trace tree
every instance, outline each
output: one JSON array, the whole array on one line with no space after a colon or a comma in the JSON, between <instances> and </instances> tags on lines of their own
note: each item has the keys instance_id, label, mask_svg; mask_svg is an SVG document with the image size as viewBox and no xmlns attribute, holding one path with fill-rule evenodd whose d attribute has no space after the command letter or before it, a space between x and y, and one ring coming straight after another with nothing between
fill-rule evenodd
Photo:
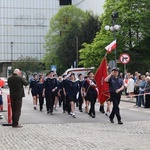
<instances>
[{"instance_id":1,"label":"tree","mask_svg":"<svg viewBox=\"0 0 150 150\"><path fill-rule=\"evenodd\" d=\"M26 73L27 77L30 73L37 72L39 72L43 70L44 70L43 64L41 64L40 61L39 63L37 58L35 58L27 56L25 57L21 56L21 57L17 59L17 60L13 62L12 67L13 69L17 68Z\"/></svg>"},{"instance_id":2,"label":"tree","mask_svg":"<svg viewBox=\"0 0 150 150\"><path fill-rule=\"evenodd\" d=\"M100 26L100 22L98 18L98 16L94 16L91 12L85 12L78 8L72 5L73 6L66 6L61 8L55 16L51 19L50 24L50 28L45 38L46 43L45 46L47 53L44 58L44 62L49 69L49 66L53 65L57 65L57 66L59 73L61 73L67 69L71 67L70 66L74 64L74 61L76 61L78 50L82 47L82 43L85 42L92 42L93 38L94 38L97 31L99 30ZM77 47L78 44L78 49Z\"/></svg>"},{"instance_id":3,"label":"tree","mask_svg":"<svg viewBox=\"0 0 150 150\"><path fill-rule=\"evenodd\" d=\"M134 65L132 61L133 60L139 61L139 63L149 56L142 54L150 50L149 49L148 45L145 45L145 46L141 43L146 43L144 41L149 38L149 33L150 33L149 29L150 21L149 22L150 15L150 11L149 9L150 5L150 1L148 0L106 0L104 7L104 12L100 18L102 22L102 26L100 31L96 36L92 43L90 45L85 43L84 48L80 50L80 55L81 59L82 59L80 63L85 65L88 66L95 64L95 66L98 66L104 55L106 51L105 50L105 46L106 46L111 42L112 42L114 38L113 33L104 29L105 25L111 25L112 23L112 17L111 17L113 12L118 12L119 16L119 18L115 20L116 24L122 25L121 26L121 30L116 33L117 43L117 58L119 58L119 55L125 51L129 53L131 57L131 63L128 64L129 69L134 67L131 66ZM114 59L114 54L112 51L112 53L108 55L108 61L112 59ZM145 51L141 50L140 51L141 45L141 44L144 46ZM91 60L91 64L88 62L95 57L95 62ZM145 63L141 64L141 68L145 67ZM137 56L140 56L140 60L136 59ZM88 54L88 58L84 57ZM148 60L146 64L148 67ZM132 70L133 71L136 69Z\"/></svg>"}]
</instances>

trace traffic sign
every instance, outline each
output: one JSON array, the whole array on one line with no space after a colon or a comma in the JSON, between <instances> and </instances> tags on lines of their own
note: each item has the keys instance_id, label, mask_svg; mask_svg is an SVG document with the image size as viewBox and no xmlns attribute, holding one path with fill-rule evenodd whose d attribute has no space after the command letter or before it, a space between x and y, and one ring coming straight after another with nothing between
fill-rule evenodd
<instances>
[{"instance_id":1,"label":"traffic sign","mask_svg":"<svg viewBox=\"0 0 150 150\"><path fill-rule=\"evenodd\" d=\"M111 68L111 69L116 66L116 62L113 60L109 61L109 65L108 63L109 68Z\"/></svg>"},{"instance_id":2,"label":"traffic sign","mask_svg":"<svg viewBox=\"0 0 150 150\"><path fill-rule=\"evenodd\" d=\"M56 72L57 68L57 66L55 65L51 65L51 71L52 71Z\"/></svg>"},{"instance_id":3,"label":"traffic sign","mask_svg":"<svg viewBox=\"0 0 150 150\"><path fill-rule=\"evenodd\" d=\"M126 64L130 62L130 58L129 54L125 53L124 53L120 55L119 59L122 64Z\"/></svg>"}]
</instances>

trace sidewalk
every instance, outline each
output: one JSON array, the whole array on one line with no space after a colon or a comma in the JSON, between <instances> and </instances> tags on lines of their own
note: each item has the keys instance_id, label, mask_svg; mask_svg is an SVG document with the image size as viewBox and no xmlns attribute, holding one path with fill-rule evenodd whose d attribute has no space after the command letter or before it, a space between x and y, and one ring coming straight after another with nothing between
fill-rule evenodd
<instances>
[{"instance_id":1,"label":"sidewalk","mask_svg":"<svg viewBox=\"0 0 150 150\"><path fill-rule=\"evenodd\" d=\"M136 104L136 99L135 98L131 99L132 98L127 98L127 96L123 95L121 97L121 101L128 102Z\"/></svg>"},{"instance_id":2,"label":"sidewalk","mask_svg":"<svg viewBox=\"0 0 150 150\"><path fill-rule=\"evenodd\" d=\"M0 149L3 150L144 150L148 150L150 146L150 130L149 125L150 127L150 121L139 121L135 122L127 122L123 125L119 125L115 123L114 124L108 123L75 123L53 124L25 124L22 128L18 129L10 127L0 127L1 142Z\"/></svg>"}]
</instances>

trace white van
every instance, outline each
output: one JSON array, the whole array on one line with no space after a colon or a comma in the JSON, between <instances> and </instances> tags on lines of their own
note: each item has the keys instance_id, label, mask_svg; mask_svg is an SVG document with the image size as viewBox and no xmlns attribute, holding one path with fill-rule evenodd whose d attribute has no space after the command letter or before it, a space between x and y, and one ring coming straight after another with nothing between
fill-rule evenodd
<instances>
[{"instance_id":1,"label":"white van","mask_svg":"<svg viewBox=\"0 0 150 150\"><path fill-rule=\"evenodd\" d=\"M70 68L66 70L63 74L63 75L68 73L70 71L76 74L75 75L77 78L80 73L81 75L82 73L83 77L87 75L88 72L93 70L95 68L93 67L89 68Z\"/></svg>"}]
</instances>

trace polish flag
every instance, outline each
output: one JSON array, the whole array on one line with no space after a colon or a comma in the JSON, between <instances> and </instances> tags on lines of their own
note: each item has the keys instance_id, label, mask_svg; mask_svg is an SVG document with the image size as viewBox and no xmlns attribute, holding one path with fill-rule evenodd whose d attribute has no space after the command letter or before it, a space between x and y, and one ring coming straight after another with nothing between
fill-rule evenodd
<instances>
[{"instance_id":1,"label":"polish flag","mask_svg":"<svg viewBox=\"0 0 150 150\"><path fill-rule=\"evenodd\" d=\"M106 52L111 52L112 50L116 48L116 40L115 40L107 46L104 48L108 51Z\"/></svg>"}]
</instances>

